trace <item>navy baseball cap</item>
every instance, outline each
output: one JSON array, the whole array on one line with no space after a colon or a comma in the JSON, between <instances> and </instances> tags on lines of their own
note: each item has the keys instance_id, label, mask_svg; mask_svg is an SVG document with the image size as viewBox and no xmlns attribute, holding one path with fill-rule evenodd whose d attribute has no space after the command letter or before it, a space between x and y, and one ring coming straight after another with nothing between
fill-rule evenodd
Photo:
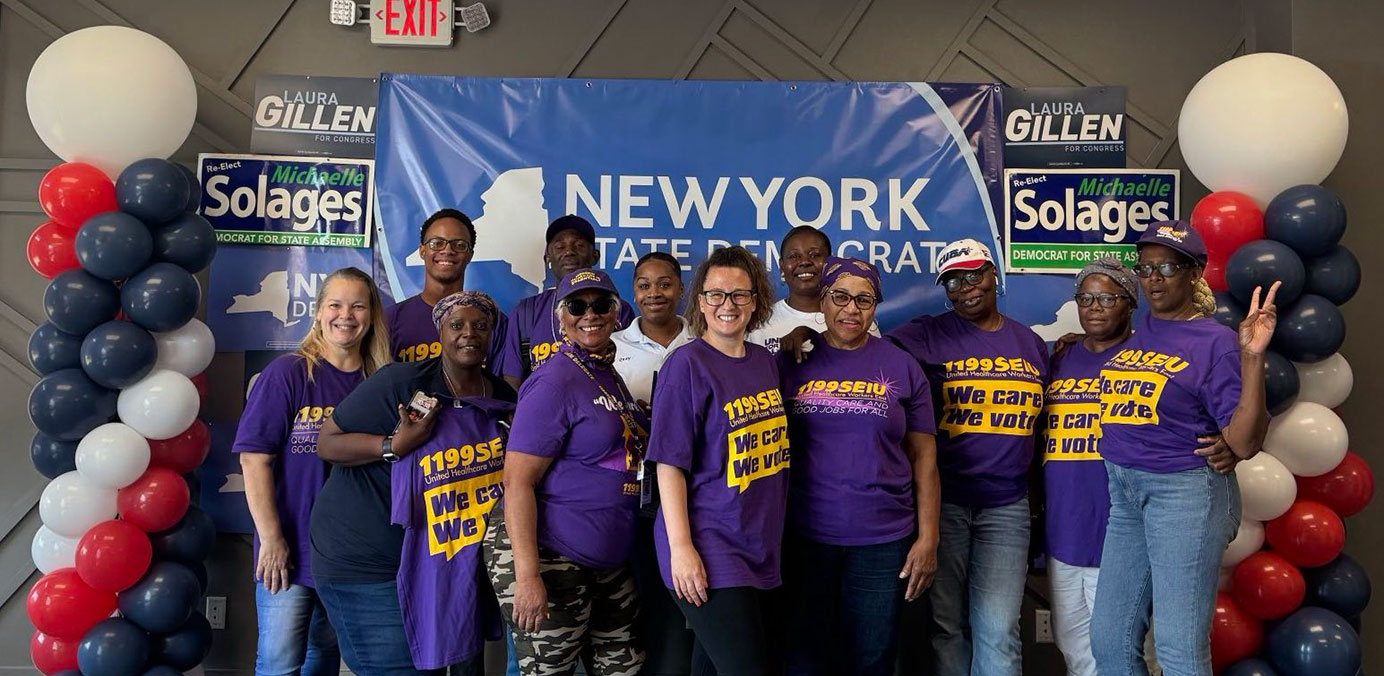
<instances>
[{"instance_id":1,"label":"navy baseball cap","mask_svg":"<svg viewBox=\"0 0 1384 676\"><path fill-rule=\"evenodd\" d=\"M609 275L603 271L592 269L579 269L564 276L557 286L556 301L561 302L573 294L585 290L600 290L618 297L618 292Z\"/></svg>"},{"instance_id":2,"label":"navy baseball cap","mask_svg":"<svg viewBox=\"0 0 1384 676\"><path fill-rule=\"evenodd\" d=\"M594 228L590 222L579 216L570 214L559 217L548 226L545 236L545 243L550 243L560 233L565 230L574 230L585 239L594 244L596 239Z\"/></svg>"},{"instance_id":3,"label":"navy baseball cap","mask_svg":"<svg viewBox=\"0 0 1384 676\"><path fill-rule=\"evenodd\" d=\"M1145 232L1136 242L1136 247L1148 244L1159 244L1175 250L1191 258L1200 266L1205 267L1208 257L1206 246L1200 234L1186 221L1179 220L1150 223Z\"/></svg>"}]
</instances>

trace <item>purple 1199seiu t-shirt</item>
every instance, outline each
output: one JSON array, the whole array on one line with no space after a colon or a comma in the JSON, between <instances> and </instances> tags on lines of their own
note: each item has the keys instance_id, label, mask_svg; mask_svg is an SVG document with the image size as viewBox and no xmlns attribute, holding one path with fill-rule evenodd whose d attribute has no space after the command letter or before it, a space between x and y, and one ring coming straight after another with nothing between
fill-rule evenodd
<instances>
[{"instance_id":1,"label":"purple 1199seiu t-shirt","mask_svg":"<svg viewBox=\"0 0 1384 676\"><path fill-rule=\"evenodd\" d=\"M504 370L495 372L503 376L522 377L525 361L529 364L528 373L534 372L556 354L562 339L561 328L555 312L556 288L549 288L535 295L521 299L512 311L505 336L504 347L507 353L500 360ZM626 328L635 317L633 309L621 298L617 330ZM527 359L523 359L522 346L525 342L529 345Z\"/></svg>"},{"instance_id":2,"label":"purple 1199seiu t-shirt","mask_svg":"<svg viewBox=\"0 0 1384 676\"><path fill-rule=\"evenodd\" d=\"M491 587L483 572L480 542L485 530L485 516L501 498L505 433L501 423L513 411L513 404L487 398L442 399L432 436L416 450L391 467L391 523L405 528L400 564L396 582L403 623L414 666L422 670L443 668L481 653L486 639L499 639L500 617Z\"/></svg>"},{"instance_id":3,"label":"purple 1199seiu t-shirt","mask_svg":"<svg viewBox=\"0 0 1384 676\"><path fill-rule=\"evenodd\" d=\"M324 360L317 361L309 383L304 357L293 354L279 357L266 366L254 383L241 416L232 451L275 454L274 473L275 502L283 534L292 551L290 582L311 587L309 521L312 505L325 480L326 465L316 456L317 437L322 425L332 414L336 405L364 380L362 371L341 372ZM254 539L254 557L258 557L260 542L257 533Z\"/></svg>"},{"instance_id":4,"label":"purple 1199seiu t-shirt","mask_svg":"<svg viewBox=\"0 0 1384 676\"><path fill-rule=\"evenodd\" d=\"M890 332L887 336L921 363L931 387L937 413L938 441L938 464L944 502L971 507L997 507L1015 503L1027 494L1027 474L1034 455L1034 428L1043 404L1043 392L1047 382L1047 348L1041 339L1029 328L1007 317L997 331L985 331L950 312L937 316L921 316Z\"/></svg>"},{"instance_id":5,"label":"purple 1199seiu t-shirt","mask_svg":"<svg viewBox=\"0 0 1384 676\"><path fill-rule=\"evenodd\" d=\"M1046 508L1045 517L1046 546L1048 555L1071 566L1099 567L1110 506L1106 470L1098 448L1100 432L1100 373L1102 365L1123 346L1116 346L1099 353L1091 353L1079 341L1051 359L1051 380L1046 392L1045 405L1039 424Z\"/></svg>"},{"instance_id":6,"label":"purple 1199seiu t-shirt","mask_svg":"<svg viewBox=\"0 0 1384 676\"><path fill-rule=\"evenodd\" d=\"M790 456L785 411L775 359L764 347L746 343L744 357L729 357L699 338L673 352L662 368L655 388L649 459L688 471L687 506L692 542L704 564L710 589L745 586L767 589L780 585L780 556L786 504ZM655 523L655 546L660 572L666 586L672 587L669 540L661 508Z\"/></svg>"},{"instance_id":7,"label":"purple 1199seiu t-shirt","mask_svg":"<svg viewBox=\"0 0 1384 676\"><path fill-rule=\"evenodd\" d=\"M642 461L633 431L629 430L620 414L623 409L640 425L648 428L643 414L618 383L613 368L578 355L596 383L567 355L581 352L565 344L544 368L531 375L521 386L509 447L514 452L553 460L536 488L538 544L587 567L609 570L626 564L633 548L639 498L638 467Z\"/></svg>"},{"instance_id":8,"label":"purple 1199seiu t-shirt","mask_svg":"<svg viewBox=\"0 0 1384 676\"><path fill-rule=\"evenodd\" d=\"M1207 467L1205 459L1195 454L1200 436L1216 433L1227 426L1239 401L1241 389L1241 365L1236 333L1212 319L1162 320L1147 316L1137 323L1134 333L1106 363L1101 373L1101 431L1100 452L1104 459L1122 467L1156 473L1170 473Z\"/></svg>"},{"instance_id":9,"label":"purple 1199seiu t-shirt","mask_svg":"<svg viewBox=\"0 0 1384 676\"><path fill-rule=\"evenodd\" d=\"M824 339L801 365L785 352L778 355L793 451L793 470L789 490L788 523L795 532L814 541L843 546L874 545L909 537L917 528L912 466L903 444L906 432L936 433L928 381L918 363L891 342L870 336L862 347L851 351L832 348Z\"/></svg>"},{"instance_id":10,"label":"purple 1199seiu t-shirt","mask_svg":"<svg viewBox=\"0 0 1384 676\"><path fill-rule=\"evenodd\" d=\"M433 306L425 302L420 294L386 308L385 317L393 357L396 362L415 362L440 356L441 348L437 329L432 319ZM491 329L491 341L486 366L494 374L503 375L507 369L513 371L506 362L508 353L505 348L505 338L508 328L508 319L504 313L499 313L496 322Z\"/></svg>"}]
</instances>

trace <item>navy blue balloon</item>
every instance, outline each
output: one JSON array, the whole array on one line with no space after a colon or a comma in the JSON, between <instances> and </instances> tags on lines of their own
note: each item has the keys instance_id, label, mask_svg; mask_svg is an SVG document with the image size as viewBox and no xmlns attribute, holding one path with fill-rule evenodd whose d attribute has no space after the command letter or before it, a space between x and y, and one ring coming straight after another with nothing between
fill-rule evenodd
<instances>
[{"instance_id":1,"label":"navy blue balloon","mask_svg":"<svg viewBox=\"0 0 1384 676\"><path fill-rule=\"evenodd\" d=\"M100 324L114 318L120 310L121 292L111 282L99 278L84 270L75 269L62 272L50 282L44 293L44 309L49 322L60 331L76 336L82 336Z\"/></svg>"},{"instance_id":2,"label":"navy blue balloon","mask_svg":"<svg viewBox=\"0 0 1384 676\"><path fill-rule=\"evenodd\" d=\"M172 560L189 565L198 564L208 558L215 543L216 528L212 518L204 511L195 506L189 506L186 513L181 520L170 529L150 535L155 558L162 560Z\"/></svg>"},{"instance_id":3,"label":"navy blue balloon","mask_svg":"<svg viewBox=\"0 0 1384 676\"><path fill-rule=\"evenodd\" d=\"M1300 296L1306 283L1306 272L1302 260L1297 253L1282 243L1270 240L1256 240L1244 244L1231 255L1225 266L1225 278L1228 289L1239 302L1248 306L1255 288L1262 287L1261 300L1275 280L1281 282L1275 301L1280 307L1290 304Z\"/></svg>"},{"instance_id":4,"label":"navy blue balloon","mask_svg":"<svg viewBox=\"0 0 1384 676\"><path fill-rule=\"evenodd\" d=\"M129 319L149 331L166 332L182 326L196 314L200 292L196 281L191 273L172 263L160 262L155 263L126 281L120 291L121 305Z\"/></svg>"},{"instance_id":5,"label":"navy blue balloon","mask_svg":"<svg viewBox=\"0 0 1384 676\"><path fill-rule=\"evenodd\" d=\"M1345 207L1335 194L1320 185L1308 184L1288 188L1273 199L1264 211L1265 237L1282 242L1292 248L1304 258L1319 256L1325 253L1338 243L1344 232L1347 220Z\"/></svg>"},{"instance_id":6,"label":"navy blue balloon","mask_svg":"<svg viewBox=\"0 0 1384 676\"><path fill-rule=\"evenodd\" d=\"M191 616L200 597L199 585L195 574L184 565L170 561L155 561L141 579L128 589L118 594L118 607L122 615L147 631L160 634L174 632L183 626Z\"/></svg>"},{"instance_id":7,"label":"navy blue balloon","mask_svg":"<svg viewBox=\"0 0 1384 676\"><path fill-rule=\"evenodd\" d=\"M1305 604L1325 608L1348 619L1360 614L1368 604L1372 590L1368 574L1362 566L1348 555L1342 554L1323 567L1303 570L1307 585L1307 594Z\"/></svg>"},{"instance_id":8,"label":"navy blue balloon","mask_svg":"<svg viewBox=\"0 0 1384 676\"><path fill-rule=\"evenodd\" d=\"M1217 305L1213 318L1219 323L1237 331L1240 324L1244 320L1248 310L1243 306L1228 292L1216 291L1214 295Z\"/></svg>"},{"instance_id":9,"label":"navy blue balloon","mask_svg":"<svg viewBox=\"0 0 1384 676\"><path fill-rule=\"evenodd\" d=\"M1345 246L1337 245L1326 253L1306 262L1307 278L1305 292L1322 296L1340 306L1350 300L1359 288L1361 277L1361 269L1358 260Z\"/></svg>"},{"instance_id":10,"label":"navy blue balloon","mask_svg":"<svg viewBox=\"0 0 1384 676\"><path fill-rule=\"evenodd\" d=\"M130 214L150 225L159 224L169 221L184 212L190 200L191 187L186 170L175 163L162 159L148 158L134 162L121 172L115 183L117 203L121 211Z\"/></svg>"},{"instance_id":11,"label":"navy blue balloon","mask_svg":"<svg viewBox=\"0 0 1384 676\"><path fill-rule=\"evenodd\" d=\"M50 323L46 322L37 327L30 337L27 348L30 363L41 376L62 369L79 367L82 336L69 334L60 331Z\"/></svg>"},{"instance_id":12,"label":"navy blue balloon","mask_svg":"<svg viewBox=\"0 0 1384 676\"><path fill-rule=\"evenodd\" d=\"M194 171L181 164L175 165L180 169L189 185L189 197L187 202L184 207L184 212L194 212L199 208L202 192L199 179Z\"/></svg>"},{"instance_id":13,"label":"navy blue balloon","mask_svg":"<svg viewBox=\"0 0 1384 676\"><path fill-rule=\"evenodd\" d=\"M211 225L201 216L194 213L184 213L170 222L154 228L154 260L173 263L193 273L199 272L211 262L216 250L215 232Z\"/></svg>"},{"instance_id":14,"label":"navy blue balloon","mask_svg":"<svg viewBox=\"0 0 1384 676\"><path fill-rule=\"evenodd\" d=\"M39 431L56 440L63 441L77 441L90 431L114 418L116 414L118 392L96 384L80 369L64 369L45 376L36 384L30 394L28 405L30 420Z\"/></svg>"},{"instance_id":15,"label":"navy blue balloon","mask_svg":"<svg viewBox=\"0 0 1384 676\"><path fill-rule=\"evenodd\" d=\"M1305 606L1289 616L1270 631L1265 643L1270 661L1282 676L1354 676L1361 665L1361 651L1358 634L1345 619L1326 609Z\"/></svg>"},{"instance_id":16,"label":"navy blue balloon","mask_svg":"<svg viewBox=\"0 0 1384 676\"><path fill-rule=\"evenodd\" d=\"M1265 353L1265 389L1267 410L1272 414L1276 415L1285 411L1293 404L1299 392L1300 384L1297 370L1292 362L1277 353L1270 350Z\"/></svg>"},{"instance_id":17,"label":"navy blue balloon","mask_svg":"<svg viewBox=\"0 0 1384 676\"><path fill-rule=\"evenodd\" d=\"M1278 672L1266 661L1257 657L1253 657L1235 663L1222 672L1221 676L1278 676Z\"/></svg>"},{"instance_id":18,"label":"navy blue balloon","mask_svg":"<svg viewBox=\"0 0 1384 676\"><path fill-rule=\"evenodd\" d=\"M198 581L199 585L199 595L204 596L207 591L209 583L208 572L203 562L188 564L189 569L192 570Z\"/></svg>"},{"instance_id":19,"label":"navy blue balloon","mask_svg":"<svg viewBox=\"0 0 1384 676\"><path fill-rule=\"evenodd\" d=\"M115 320L100 325L87 334L81 345L81 366L88 376L99 385L114 389L121 389L134 384L151 372L157 359L157 343L150 333L129 321Z\"/></svg>"},{"instance_id":20,"label":"navy blue balloon","mask_svg":"<svg viewBox=\"0 0 1384 676\"><path fill-rule=\"evenodd\" d=\"M182 676L183 672L176 668L165 664L156 664L145 671L143 676Z\"/></svg>"},{"instance_id":21,"label":"navy blue balloon","mask_svg":"<svg viewBox=\"0 0 1384 676\"><path fill-rule=\"evenodd\" d=\"M152 645L153 661L176 668L180 672L189 670L201 663L210 650L212 639L212 630L206 618L202 613L194 611L188 621L178 630L168 634L158 635L153 638Z\"/></svg>"},{"instance_id":22,"label":"navy blue balloon","mask_svg":"<svg viewBox=\"0 0 1384 676\"><path fill-rule=\"evenodd\" d=\"M1345 322L1339 309L1327 299L1313 294L1306 294L1286 309L1279 309L1277 326L1271 344L1272 348L1292 361L1308 363L1320 361L1337 352L1345 338Z\"/></svg>"},{"instance_id":23,"label":"navy blue balloon","mask_svg":"<svg viewBox=\"0 0 1384 676\"><path fill-rule=\"evenodd\" d=\"M67 472L75 470L75 454L78 443L76 440L69 441L57 440L41 432L37 432L31 442L31 460L37 472L50 479L54 479Z\"/></svg>"},{"instance_id":24,"label":"navy blue balloon","mask_svg":"<svg viewBox=\"0 0 1384 676\"><path fill-rule=\"evenodd\" d=\"M82 637L77 649L77 660L79 669L83 676L141 676L148 667L149 655L149 638L147 633L135 624L124 618L111 618L99 622Z\"/></svg>"},{"instance_id":25,"label":"navy blue balloon","mask_svg":"<svg viewBox=\"0 0 1384 676\"><path fill-rule=\"evenodd\" d=\"M121 212L109 212L92 216L79 228L74 241L74 250L81 267L96 276L107 280L118 280L127 278L145 267L151 259L154 249L153 239L148 227L137 218Z\"/></svg>"}]
</instances>

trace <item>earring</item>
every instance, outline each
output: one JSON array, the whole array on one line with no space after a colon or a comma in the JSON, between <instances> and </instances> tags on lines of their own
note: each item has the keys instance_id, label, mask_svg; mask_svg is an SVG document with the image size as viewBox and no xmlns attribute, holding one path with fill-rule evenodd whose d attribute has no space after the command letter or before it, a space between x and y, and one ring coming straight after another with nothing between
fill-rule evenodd
<instances>
[{"instance_id":1,"label":"earring","mask_svg":"<svg viewBox=\"0 0 1384 676\"><path fill-rule=\"evenodd\" d=\"M944 308L949 311L953 310L954 306L950 300L944 300Z\"/></svg>"}]
</instances>

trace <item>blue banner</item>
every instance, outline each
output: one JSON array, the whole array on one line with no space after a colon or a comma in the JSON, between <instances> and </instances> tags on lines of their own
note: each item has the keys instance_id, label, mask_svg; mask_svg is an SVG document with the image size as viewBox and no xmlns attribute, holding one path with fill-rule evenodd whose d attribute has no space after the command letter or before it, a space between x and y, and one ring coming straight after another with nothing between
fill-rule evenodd
<instances>
[{"instance_id":1,"label":"blue banner","mask_svg":"<svg viewBox=\"0 0 1384 676\"><path fill-rule=\"evenodd\" d=\"M199 177L202 189L200 212L216 230L218 243L225 244L361 247L369 247L373 221L371 198L373 161L357 159L324 159L246 155L201 154L199 158Z\"/></svg>"}]
</instances>

